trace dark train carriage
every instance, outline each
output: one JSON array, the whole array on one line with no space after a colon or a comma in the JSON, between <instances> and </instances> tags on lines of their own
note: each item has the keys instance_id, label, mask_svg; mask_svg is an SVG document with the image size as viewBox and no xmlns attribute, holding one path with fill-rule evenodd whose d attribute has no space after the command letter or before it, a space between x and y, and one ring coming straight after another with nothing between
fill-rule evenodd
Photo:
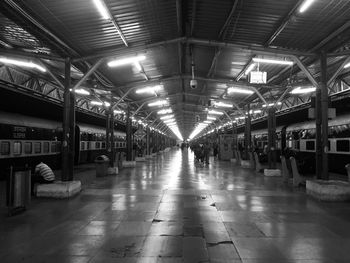
<instances>
[{"instance_id":1,"label":"dark train carriage","mask_svg":"<svg viewBox=\"0 0 350 263\"><path fill-rule=\"evenodd\" d=\"M20 167L27 165L33 168L38 162L43 161L55 169L59 167L60 161L61 144L62 134L61 124L57 122L48 120L44 120L12 113L0 112L0 164L2 177L4 174L5 170L11 166Z\"/></svg>"}]
</instances>

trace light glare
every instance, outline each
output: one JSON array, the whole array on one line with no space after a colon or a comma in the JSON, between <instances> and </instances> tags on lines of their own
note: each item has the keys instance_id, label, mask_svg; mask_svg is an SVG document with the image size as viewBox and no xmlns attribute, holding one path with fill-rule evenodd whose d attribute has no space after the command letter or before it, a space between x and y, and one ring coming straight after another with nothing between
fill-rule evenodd
<instances>
[{"instance_id":1,"label":"light glare","mask_svg":"<svg viewBox=\"0 0 350 263\"><path fill-rule=\"evenodd\" d=\"M108 66L111 67L115 67L130 64L138 62L144 60L146 57L143 55L134 57L127 58L114 60L107 63Z\"/></svg>"}]
</instances>

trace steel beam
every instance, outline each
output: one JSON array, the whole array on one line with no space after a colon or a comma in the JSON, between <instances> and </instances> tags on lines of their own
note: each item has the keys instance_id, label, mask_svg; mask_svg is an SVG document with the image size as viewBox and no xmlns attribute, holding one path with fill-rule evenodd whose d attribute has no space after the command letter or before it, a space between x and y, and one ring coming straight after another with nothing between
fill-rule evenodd
<instances>
[{"instance_id":1,"label":"steel beam","mask_svg":"<svg viewBox=\"0 0 350 263\"><path fill-rule=\"evenodd\" d=\"M318 82L315 79L310 72L298 57L294 56L292 57L295 62L296 62L299 67L307 77L312 84L317 88L319 88Z\"/></svg>"},{"instance_id":2,"label":"steel beam","mask_svg":"<svg viewBox=\"0 0 350 263\"><path fill-rule=\"evenodd\" d=\"M337 78L342 70L344 70L344 66L350 62L350 56L344 60L341 64L336 71L327 82L327 86L330 86L333 81ZM321 68L321 75L323 74Z\"/></svg>"},{"instance_id":3,"label":"steel beam","mask_svg":"<svg viewBox=\"0 0 350 263\"><path fill-rule=\"evenodd\" d=\"M104 60L102 59L100 59L96 61L89 69L79 81L73 86L72 90L74 90L78 88L92 73L94 73L95 69L96 71L98 67L102 64Z\"/></svg>"}]
</instances>

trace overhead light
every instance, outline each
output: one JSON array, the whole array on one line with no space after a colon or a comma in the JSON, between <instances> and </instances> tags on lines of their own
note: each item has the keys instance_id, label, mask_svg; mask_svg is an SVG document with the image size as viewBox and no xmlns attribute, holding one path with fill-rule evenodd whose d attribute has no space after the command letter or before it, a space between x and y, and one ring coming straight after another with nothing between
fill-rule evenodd
<instances>
[{"instance_id":1,"label":"overhead light","mask_svg":"<svg viewBox=\"0 0 350 263\"><path fill-rule=\"evenodd\" d=\"M139 55L141 56L132 57L121 59L114 60L107 63L108 66L111 67L115 67L130 64L138 62L144 60L146 57L143 55Z\"/></svg>"},{"instance_id":2,"label":"overhead light","mask_svg":"<svg viewBox=\"0 0 350 263\"><path fill-rule=\"evenodd\" d=\"M172 119L166 119L162 121L165 123L170 123L175 121L175 119L171 118Z\"/></svg>"},{"instance_id":3,"label":"overhead light","mask_svg":"<svg viewBox=\"0 0 350 263\"><path fill-rule=\"evenodd\" d=\"M134 64L138 71L141 72L142 71L142 67L140 63L139 62L135 62Z\"/></svg>"},{"instance_id":4,"label":"overhead light","mask_svg":"<svg viewBox=\"0 0 350 263\"><path fill-rule=\"evenodd\" d=\"M349 68L350 67L350 63L349 63L345 65L344 68Z\"/></svg>"},{"instance_id":5,"label":"overhead light","mask_svg":"<svg viewBox=\"0 0 350 263\"><path fill-rule=\"evenodd\" d=\"M209 109L208 114L215 115L223 115L224 113L219 111L211 110L210 111Z\"/></svg>"},{"instance_id":6,"label":"overhead light","mask_svg":"<svg viewBox=\"0 0 350 263\"><path fill-rule=\"evenodd\" d=\"M252 63L247 69L245 72L245 75L247 75L255 68L256 64L254 63Z\"/></svg>"},{"instance_id":7,"label":"overhead light","mask_svg":"<svg viewBox=\"0 0 350 263\"><path fill-rule=\"evenodd\" d=\"M262 112L261 110L252 110L251 109L250 114L258 114Z\"/></svg>"},{"instance_id":8,"label":"overhead light","mask_svg":"<svg viewBox=\"0 0 350 263\"><path fill-rule=\"evenodd\" d=\"M90 92L86 91L88 90L82 89L74 89L74 92L81 95L90 95Z\"/></svg>"},{"instance_id":9,"label":"overhead light","mask_svg":"<svg viewBox=\"0 0 350 263\"><path fill-rule=\"evenodd\" d=\"M153 106L163 106L168 104L168 101L166 100L159 100L148 104L148 106L152 107Z\"/></svg>"},{"instance_id":10,"label":"overhead light","mask_svg":"<svg viewBox=\"0 0 350 263\"><path fill-rule=\"evenodd\" d=\"M107 107L109 107L111 104L108 102L103 102L103 104Z\"/></svg>"},{"instance_id":11,"label":"overhead light","mask_svg":"<svg viewBox=\"0 0 350 263\"><path fill-rule=\"evenodd\" d=\"M172 113L172 109L168 108L170 109L163 109L157 112L157 114L161 115L166 114Z\"/></svg>"},{"instance_id":12,"label":"overhead light","mask_svg":"<svg viewBox=\"0 0 350 263\"><path fill-rule=\"evenodd\" d=\"M46 72L46 69L43 67L37 64L30 61L17 60L13 59L5 58L1 57L3 58L0 58L0 62L1 62L5 64L9 64L24 67L36 69L43 72Z\"/></svg>"},{"instance_id":13,"label":"overhead light","mask_svg":"<svg viewBox=\"0 0 350 263\"><path fill-rule=\"evenodd\" d=\"M282 102L278 102L275 104L279 105L282 105Z\"/></svg>"},{"instance_id":14,"label":"overhead light","mask_svg":"<svg viewBox=\"0 0 350 263\"><path fill-rule=\"evenodd\" d=\"M114 110L114 114L124 114L124 111L120 110Z\"/></svg>"},{"instance_id":15,"label":"overhead light","mask_svg":"<svg viewBox=\"0 0 350 263\"><path fill-rule=\"evenodd\" d=\"M161 120L165 120L169 119L174 118L174 115L167 115L160 117Z\"/></svg>"},{"instance_id":16,"label":"overhead light","mask_svg":"<svg viewBox=\"0 0 350 263\"><path fill-rule=\"evenodd\" d=\"M255 62L262 63L274 64L285 65L293 65L293 61L281 60L270 59L256 58L251 59Z\"/></svg>"},{"instance_id":17,"label":"overhead light","mask_svg":"<svg viewBox=\"0 0 350 263\"><path fill-rule=\"evenodd\" d=\"M209 124L213 122L209 120L208 120L203 122L207 124Z\"/></svg>"},{"instance_id":18,"label":"overhead light","mask_svg":"<svg viewBox=\"0 0 350 263\"><path fill-rule=\"evenodd\" d=\"M102 106L103 104L103 102L99 101L90 101L91 104L94 105Z\"/></svg>"},{"instance_id":19,"label":"overhead light","mask_svg":"<svg viewBox=\"0 0 350 263\"><path fill-rule=\"evenodd\" d=\"M102 18L107 20L111 19L110 16L109 11L107 9L103 0L93 0L94 3L96 7L100 14L101 14Z\"/></svg>"},{"instance_id":20,"label":"overhead light","mask_svg":"<svg viewBox=\"0 0 350 263\"><path fill-rule=\"evenodd\" d=\"M300 13L302 13L308 9L314 1L315 0L305 0L301 6L299 10Z\"/></svg>"},{"instance_id":21,"label":"overhead light","mask_svg":"<svg viewBox=\"0 0 350 263\"><path fill-rule=\"evenodd\" d=\"M229 108L234 106L231 104L229 104L221 102L216 102L213 104L217 107L229 107Z\"/></svg>"},{"instance_id":22,"label":"overhead light","mask_svg":"<svg viewBox=\"0 0 350 263\"><path fill-rule=\"evenodd\" d=\"M160 90L161 88L162 90L162 86L160 85L155 85L157 86L150 87L146 87L136 90L137 95L138 94L149 93L154 93Z\"/></svg>"},{"instance_id":23,"label":"overhead light","mask_svg":"<svg viewBox=\"0 0 350 263\"><path fill-rule=\"evenodd\" d=\"M246 89L239 88L235 87L232 87L228 88L227 92L230 93L234 93L249 94L253 94L254 92L254 91Z\"/></svg>"},{"instance_id":24,"label":"overhead light","mask_svg":"<svg viewBox=\"0 0 350 263\"><path fill-rule=\"evenodd\" d=\"M315 87L305 88L298 87L294 89L289 93L294 94L302 94L311 93L317 90L316 89Z\"/></svg>"},{"instance_id":25,"label":"overhead light","mask_svg":"<svg viewBox=\"0 0 350 263\"><path fill-rule=\"evenodd\" d=\"M210 120L216 120L216 118L211 116L208 116L207 119Z\"/></svg>"}]
</instances>

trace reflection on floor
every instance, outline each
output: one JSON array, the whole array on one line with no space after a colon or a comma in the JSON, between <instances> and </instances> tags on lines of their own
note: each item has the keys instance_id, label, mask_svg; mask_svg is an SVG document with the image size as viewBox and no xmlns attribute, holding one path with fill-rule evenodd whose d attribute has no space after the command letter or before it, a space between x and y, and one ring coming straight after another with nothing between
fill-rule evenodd
<instances>
[{"instance_id":1,"label":"reflection on floor","mask_svg":"<svg viewBox=\"0 0 350 263\"><path fill-rule=\"evenodd\" d=\"M269 263L290 262L317 263L350 262L350 207L348 203L321 203L306 196L304 189L293 189L283 184L281 178L266 178L250 170L239 168L227 162L220 162L211 158L209 167L196 167L190 151L173 150L145 163L139 163L136 168L125 169L116 177L98 178L77 197L70 200L46 200L34 199L28 211L15 217L9 218L2 216L0 220L0 262L42 262L107 263L112 262L133 263L222 262Z\"/></svg>"}]
</instances>

